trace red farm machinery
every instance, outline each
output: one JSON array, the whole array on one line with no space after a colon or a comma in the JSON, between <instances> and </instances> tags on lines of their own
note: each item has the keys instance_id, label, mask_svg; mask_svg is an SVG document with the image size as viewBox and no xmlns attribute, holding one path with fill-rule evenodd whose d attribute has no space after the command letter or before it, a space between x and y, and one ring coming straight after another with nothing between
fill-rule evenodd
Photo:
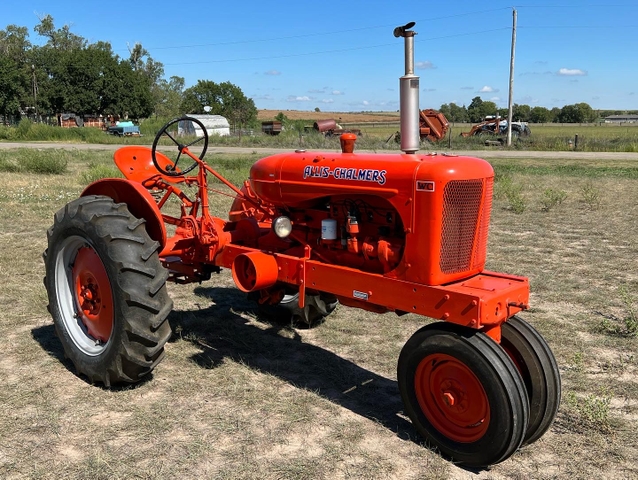
<instances>
[{"instance_id":1,"label":"red farm machinery","mask_svg":"<svg viewBox=\"0 0 638 480\"><path fill-rule=\"evenodd\" d=\"M542 336L518 315L529 307L529 284L527 278L485 270L494 173L489 163L474 157L417 153L419 142L418 78L413 74L413 23L395 29L395 36L405 38L406 72L401 79L401 152L397 154L354 153L355 134L343 134L341 153L298 151L266 157L254 163L248 180L237 188L203 160L209 143L207 133L185 145L173 133L180 118L167 123L155 137L152 147L126 146L115 152L115 162L126 178L101 179L86 187L81 196L58 211L48 232L48 248L44 255L49 308L66 355L88 380L108 386L138 382L161 362L171 331L167 318L172 306L165 282L202 282L223 269L229 269L236 285L264 307L287 304L308 324L331 313L338 304L374 312L414 313L437 320L418 330L405 344L398 359L398 386L405 412L420 435L438 452L466 466L484 466L504 461L522 445L534 442L548 430L557 412L560 396L560 379L555 358ZM235 198L227 219L210 214L208 181L212 176L229 188ZM170 199L177 199L178 211L165 211ZM162 154L157 147L168 142L175 148Z\"/></svg>"}]
</instances>

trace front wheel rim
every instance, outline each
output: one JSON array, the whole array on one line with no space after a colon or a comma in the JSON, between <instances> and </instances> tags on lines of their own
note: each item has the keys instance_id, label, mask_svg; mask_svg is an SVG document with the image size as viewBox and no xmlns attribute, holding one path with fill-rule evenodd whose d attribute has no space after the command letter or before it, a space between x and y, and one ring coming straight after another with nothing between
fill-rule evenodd
<instances>
[{"instance_id":1,"label":"front wheel rim","mask_svg":"<svg viewBox=\"0 0 638 480\"><path fill-rule=\"evenodd\" d=\"M434 428L451 440L462 443L469 443L477 441L484 436L488 429L490 422L490 412L489 401L481 383L472 370L462 362L449 355L439 353L429 355L422 359L416 370L415 377L415 392L417 400L422 411Z\"/></svg>"},{"instance_id":2,"label":"front wheel rim","mask_svg":"<svg viewBox=\"0 0 638 480\"><path fill-rule=\"evenodd\" d=\"M96 356L102 353L107 346L112 333L114 320L113 297L109 278L103 263L95 250L83 237L71 236L64 239L55 259L55 285L58 309L64 328L73 342L81 352L89 356Z\"/></svg>"}]
</instances>

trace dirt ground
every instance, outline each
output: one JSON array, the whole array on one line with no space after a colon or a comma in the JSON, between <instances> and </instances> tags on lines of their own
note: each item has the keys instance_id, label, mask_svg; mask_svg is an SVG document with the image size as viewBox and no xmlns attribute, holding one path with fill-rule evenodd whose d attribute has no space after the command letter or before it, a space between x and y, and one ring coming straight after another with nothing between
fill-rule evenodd
<instances>
[{"instance_id":1,"label":"dirt ground","mask_svg":"<svg viewBox=\"0 0 638 480\"><path fill-rule=\"evenodd\" d=\"M602 176L544 174L533 171L508 174L508 190L496 188L489 243L488 269L530 277L533 308L522 316L544 336L556 355L563 383L562 403L555 423L542 438L491 469L467 470L452 464L424 446L403 411L396 381L396 360L405 341L428 320L417 316L377 315L341 306L319 327L305 331L262 319L226 271L199 285L168 285L175 306L169 318L173 333L163 361L149 378L138 385L110 390L90 384L76 375L55 335L42 282L46 233L55 211L80 194L87 162L71 163L67 174L54 176L1 173L3 188L0 192L0 301L3 311L0 326L0 478L7 479L386 479L627 479L638 478L638 338L622 330L638 311L638 181L624 176L624 168L638 166L638 157L629 158L612 156L605 160L582 157L583 165L614 167ZM230 199L211 197L211 209L222 217L228 210ZM565 198L545 211L547 190L565 192ZM556 157L525 160L531 165L556 165ZM525 208L518 214L513 209L512 192L518 192ZM108 162L106 151L98 154Z\"/></svg>"},{"instance_id":2,"label":"dirt ground","mask_svg":"<svg viewBox=\"0 0 638 480\"><path fill-rule=\"evenodd\" d=\"M363 112L359 113L349 112L320 112L308 111L286 110L258 110L257 120L262 121L271 121L281 112L287 117L292 120L320 120L333 119L338 122L351 123L382 122L395 122L399 120L399 112L376 112L367 113Z\"/></svg>"}]
</instances>

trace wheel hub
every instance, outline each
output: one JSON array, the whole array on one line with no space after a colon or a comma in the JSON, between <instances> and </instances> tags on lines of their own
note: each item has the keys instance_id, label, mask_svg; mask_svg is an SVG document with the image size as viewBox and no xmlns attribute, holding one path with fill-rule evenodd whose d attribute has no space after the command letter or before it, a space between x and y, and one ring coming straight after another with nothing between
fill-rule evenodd
<instances>
[{"instance_id":1,"label":"wheel hub","mask_svg":"<svg viewBox=\"0 0 638 480\"><path fill-rule=\"evenodd\" d=\"M78 317L91 337L102 343L106 343L111 336L113 324L113 305L111 288L107 273L101 260L93 248L86 246L78 249L77 255L73 264L72 271L78 309Z\"/></svg>"},{"instance_id":2,"label":"wheel hub","mask_svg":"<svg viewBox=\"0 0 638 480\"><path fill-rule=\"evenodd\" d=\"M458 442L466 443L477 441L485 434L489 425L490 415L489 401L480 382L468 366L459 360L449 355L443 354L433 354L423 359L417 369L415 376L415 391L420 407L430 423L438 430L449 438Z\"/></svg>"}]
</instances>

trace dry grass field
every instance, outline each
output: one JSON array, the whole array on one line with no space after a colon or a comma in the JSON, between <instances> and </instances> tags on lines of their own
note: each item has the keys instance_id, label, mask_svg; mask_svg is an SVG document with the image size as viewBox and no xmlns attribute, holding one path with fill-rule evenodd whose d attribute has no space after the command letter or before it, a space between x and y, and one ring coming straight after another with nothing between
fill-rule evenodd
<instances>
[{"instance_id":1,"label":"dry grass field","mask_svg":"<svg viewBox=\"0 0 638 480\"><path fill-rule=\"evenodd\" d=\"M258 111L257 121L270 121L281 112L291 120L313 120L311 121L330 119L334 119L341 122L348 123L386 122L399 121L399 112L322 112L291 110L269 110L263 109Z\"/></svg>"},{"instance_id":2,"label":"dry grass field","mask_svg":"<svg viewBox=\"0 0 638 480\"><path fill-rule=\"evenodd\" d=\"M226 271L201 285L168 285L175 307L169 318L174 334L166 348L167 356L148 379L137 386L108 390L77 377L64 357L47 310L42 254L54 212L78 195L90 177L109 171L109 152L61 152L69 162L66 174L53 175L1 172L0 203L0 303L4 312L0 321L0 479L351 479L510 479L638 478L638 159L617 164L610 160L581 164L573 160L539 159L522 160L494 159L497 180L488 254L488 269L530 276L533 308L522 316L544 335L556 355L563 382L563 396L556 422L541 439L490 470L472 471L459 468L425 447L403 414L396 379L396 362L402 345L427 319L414 316L376 315L340 306L323 325L308 331L262 320ZM235 160L212 157L211 165L245 165L231 174L238 179L255 156ZM225 216L230 198L214 196L210 201L217 214ZM27 153L11 150L1 154L19 159Z\"/></svg>"}]
</instances>

